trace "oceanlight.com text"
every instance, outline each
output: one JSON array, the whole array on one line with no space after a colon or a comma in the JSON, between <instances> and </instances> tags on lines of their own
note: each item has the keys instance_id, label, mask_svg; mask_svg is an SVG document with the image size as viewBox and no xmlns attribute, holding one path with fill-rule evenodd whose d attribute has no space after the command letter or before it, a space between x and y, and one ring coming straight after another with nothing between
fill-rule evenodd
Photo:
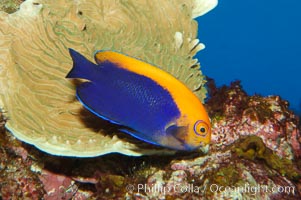
<instances>
[{"instance_id":1,"label":"oceanlight.com text","mask_svg":"<svg viewBox=\"0 0 301 200\"><path fill-rule=\"evenodd\" d=\"M271 187L264 185L256 184L258 185L251 185L247 183L243 185L245 186L220 186L216 184L211 184L209 190L214 193L217 192L230 192L245 193L249 193L255 195L259 193L284 193L289 195L290 194L295 194L295 187L291 186L277 186Z\"/></svg>"}]
</instances>

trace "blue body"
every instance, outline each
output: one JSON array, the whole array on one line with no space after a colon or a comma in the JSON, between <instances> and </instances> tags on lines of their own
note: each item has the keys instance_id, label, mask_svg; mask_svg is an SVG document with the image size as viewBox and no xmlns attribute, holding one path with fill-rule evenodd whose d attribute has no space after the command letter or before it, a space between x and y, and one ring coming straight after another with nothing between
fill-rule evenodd
<instances>
[{"instance_id":1,"label":"blue body","mask_svg":"<svg viewBox=\"0 0 301 200\"><path fill-rule=\"evenodd\" d=\"M120 68L117 64L107 61L97 64L91 62L74 50L70 49L70 54L73 60L74 64L72 69L67 76L67 78L80 78L88 80L77 87L77 97L86 108L96 115L113 123L128 127L121 130L137 138L153 144L157 144L161 137L164 137L166 133L166 126L181 115L177 106L168 91L162 87L153 80L147 77L137 74L125 69Z\"/></svg>"}]
</instances>

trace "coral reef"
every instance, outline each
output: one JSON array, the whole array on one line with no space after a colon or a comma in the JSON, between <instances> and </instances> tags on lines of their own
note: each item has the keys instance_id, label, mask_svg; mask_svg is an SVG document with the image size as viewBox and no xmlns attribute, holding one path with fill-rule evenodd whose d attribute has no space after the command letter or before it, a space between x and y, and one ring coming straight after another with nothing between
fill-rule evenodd
<instances>
[{"instance_id":1,"label":"coral reef","mask_svg":"<svg viewBox=\"0 0 301 200\"><path fill-rule=\"evenodd\" d=\"M120 134L116 128L85 111L79 102L75 100L75 82L66 79L65 76L72 66L71 58L68 53L68 48L75 49L91 60L95 50L108 49L121 52L149 62L169 72L181 80L203 101L206 95L205 82L198 61L192 57L205 46L196 39L197 23L192 18L204 14L216 5L217 0L145 1L105 1L93 0L89 1L81 0L76 1L70 0L25 0L17 12L10 14L0 11L0 86L0 105L4 108L9 119L5 126L19 139L34 145L40 149L51 154L68 156L89 157L115 152L119 152L128 155L138 155L158 153L164 153L164 150L158 149L143 144L139 141Z\"/></svg>"},{"instance_id":2,"label":"coral reef","mask_svg":"<svg viewBox=\"0 0 301 200\"><path fill-rule=\"evenodd\" d=\"M261 137L265 145L278 155L278 156L290 159L296 158L294 159L300 158L301 152L300 139L301 141L300 131L298 128L299 119L293 112L288 109L288 102L283 100L278 96L269 96L264 98L258 95L248 96L242 89L239 81L231 83L230 87L225 86L218 89L215 86L213 80L208 84L211 89L208 105L209 114L212 119L212 141L215 145L211 146L214 148L219 149L231 144L242 136L253 135Z\"/></svg>"},{"instance_id":3,"label":"coral reef","mask_svg":"<svg viewBox=\"0 0 301 200\"><path fill-rule=\"evenodd\" d=\"M203 77L198 71L198 63L191 58L203 46L195 39L196 24L191 18L205 13L216 1L197 0L193 1L179 1L171 6L169 1L155 1L150 5L143 1L136 5L128 1L114 1L114 4L107 4L103 1L75 1L57 1L29 0L21 5L20 11L10 14L0 12L0 52L0 101L5 110L0 111L0 199L43 199L47 200L58 199L239 199L301 199L301 143L299 119L288 107L288 103L277 96L262 97L258 95L248 96L237 81L228 86L217 88L212 80L208 84L210 98L206 105L212 120L212 144L208 154L204 155L199 152L179 152L173 155L158 155L134 157L114 153L94 158L77 158L52 156L18 140L4 128L4 124L16 137L34 145L49 153L64 155L91 156L114 152L130 155L136 155L166 152L160 149L151 149L119 134L114 127L92 116L80 108L80 104L74 100L74 85L63 78L70 67L71 61L67 53L68 46L77 49L90 58L95 49L108 48L131 54L162 67L184 81L203 100L205 94ZM155 10L159 13L156 17L149 14ZM135 35L130 35L133 29L137 30ZM153 23L147 21L151 15ZM97 122L100 126L92 126Z\"/></svg>"},{"instance_id":4,"label":"coral reef","mask_svg":"<svg viewBox=\"0 0 301 200\"><path fill-rule=\"evenodd\" d=\"M301 144L298 138L297 145L290 143L291 139L287 138L288 147L276 149L268 147L273 141L266 142L265 135L260 135L252 132L243 135L231 126L233 122L242 120L241 115L245 110L254 109L254 104L245 102L253 101L270 103L260 108L265 110L257 110L248 115L254 126L259 126L258 130L271 123L265 123L266 120L274 121L274 117L280 115L287 116L285 123L280 123L278 129L285 131L288 123L293 127L298 124L298 119L288 110L286 102L274 97L247 96L238 82L234 82L228 87L215 88L211 81L210 91L211 97L208 101L207 107L213 117L214 131L216 135L221 121L227 119L229 125L224 124L222 128L228 130L226 137L237 138L226 144L220 143L216 140L211 146L210 152L206 155L195 152L180 153L162 156L157 155L137 157L131 157L118 154L111 154L99 157L83 159L52 156L44 153L29 145L20 142L4 131L2 126L1 139L1 155L0 190L2 199L9 199L18 195L20 198L37 199L43 198L47 200L56 199L159 199L301 199L301 165L296 147ZM270 109L270 104L281 107L276 116ZM16 187L25 194L33 193L31 197L22 196L18 193L14 193ZM258 118L253 117L257 112L266 114ZM13 180L22 180L9 185L5 184ZM299 130L295 130L297 139L300 135ZM8 173L12 167L16 173ZM222 99L217 104L217 96ZM290 154L287 154L287 148L291 149ZM232 97L235 92L238 99ZM246 131L251 129L246 125ZM10 163L17 164L10 167ZM241 134L236 137L235 134ZM269 133L273 134L274 130Z\"/></svg>"},{"instance_id":5,"label":"coral reef","mask_svg":"<svg viewBox=\"0 0 301 200\"><path fill-rule=\"evenodd\" d=\"M32 160L27 158L27 151L21 147L21 142L17 141L11 137L8 137L3 126L5 120L0 112L1 135L0 133L0 199L38 199L44 194L44 191L42 183L39 179L37 174L33 173L30 169L30 165L32 164Z\"/></svg>"}]
</instances>

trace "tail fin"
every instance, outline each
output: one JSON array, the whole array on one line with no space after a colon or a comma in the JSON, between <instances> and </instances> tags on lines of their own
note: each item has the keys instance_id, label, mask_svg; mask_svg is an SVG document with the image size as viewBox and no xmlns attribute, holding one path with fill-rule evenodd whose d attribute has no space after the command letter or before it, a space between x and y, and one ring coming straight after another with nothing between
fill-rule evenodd
<instances>
[{"instance_id":1,"label":"tail fin","mask_svg":"<svg viewBox=\"0 0 301 200\"><path fill-rule=\"evenodd\" d=\"M69 47L69 52L72 58L73 62L73 67L70 72L66 75L66 78L80 78L89 80L93 81L95 76L97 73L98 69L99 69L97 65L93 63L88 60L82 55L76 51L70 48Z\"/></svg>"}]
</instances>

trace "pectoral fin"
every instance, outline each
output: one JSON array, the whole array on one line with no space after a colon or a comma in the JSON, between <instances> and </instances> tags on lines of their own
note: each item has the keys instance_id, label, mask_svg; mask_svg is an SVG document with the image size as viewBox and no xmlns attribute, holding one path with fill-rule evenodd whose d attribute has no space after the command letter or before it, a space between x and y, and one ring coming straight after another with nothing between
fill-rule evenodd
<instances>
[{"instance_id":1,"label":"pectoral fin","mask_svg":"<svg viewBox=\"0 0 301 200\"><path fill-rule=\"evenodd\" d=\"M183 143L185 140L186 134L187 136L187 131L188 127L186 126L182 126L173 125L169 126L166 130L166 134L172 136L176 138Z\"/></svg>"}]
</instances>

